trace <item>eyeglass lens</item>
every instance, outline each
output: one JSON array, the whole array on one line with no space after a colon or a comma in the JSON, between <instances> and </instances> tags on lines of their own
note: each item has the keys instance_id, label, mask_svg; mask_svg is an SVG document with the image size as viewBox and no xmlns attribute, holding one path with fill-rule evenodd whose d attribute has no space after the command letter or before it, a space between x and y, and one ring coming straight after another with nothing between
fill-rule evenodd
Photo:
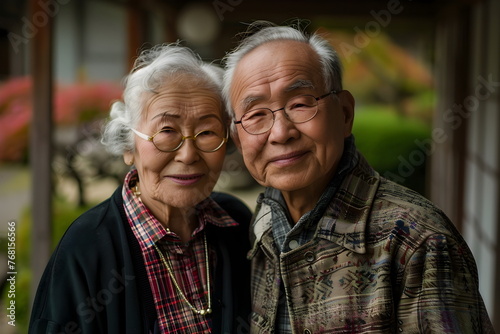
<instances>
[{"instance_id":1,"label":"eyeglass lens","mask_svg":"<svg viewBox=\"0 0 500 334\"><path fill-rule=\"evenodd\" d=\"M173 129L163 129L154 136L152 141L157 148L162 151L174 151L181 147L181 146L186 139L193 139L196 147L201 151L210 152L217 150L221 147L225 140L222 130L210 129L204 130L198 133L194 136L184 136L179 132Z\"/></svg>"},{"instance_id":2,"label":"eyeglass lens","mask_svg":"<svg viewBox=\"0 0 500 334\"><path fill-rule=\"evenodd\" d=\"M318 109L318 103L316 98L311 95L300 95L289 100L283 109L286 116L292 123L301 123L306 122L313 118L316 114ZM255 109L249 111L244 114L241 120L241 124L246 131L253 134L260 134L269 130L274 125L274 112L272 110L265 108L261 108Z\"/></svg>"}]
</instances>

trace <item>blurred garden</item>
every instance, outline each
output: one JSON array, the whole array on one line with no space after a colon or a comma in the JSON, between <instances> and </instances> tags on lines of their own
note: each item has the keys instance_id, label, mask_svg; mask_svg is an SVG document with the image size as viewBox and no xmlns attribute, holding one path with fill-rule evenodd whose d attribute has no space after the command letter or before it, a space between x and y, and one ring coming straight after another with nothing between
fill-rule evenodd
<instances>
[{"instance_id":1,"label":"blurred garden","mask_svg":"<svg viewBox=\"0 0 500 334\"><path fill-rule=\"evenodd\" d=\"M431 64L417 57L399 45L392 41L390 37L382 33L365 41L361 44L355 39L359 36L339 31L329 31L330 42L336 49L342 61L344 70L343 81L344 88L350 91L356 100L355 115L353 132L355 136L358 150L364 155L372 166L383 176L426 195L426 181L425 177L428 161L428 152L424 151L422 143L430 138L432 121L436 101Z\"/></svg>"},{"instance_id":2,"label":"blurred garden","mask_svg":"<svg viewBox=\"0 0 500 334\"><path fill-rule=\"evenodd\" d=\"M425 175L427 162L427 156L418 143L430 137L431 123L435 101L431 67L381 33L362 48L353 44L353 34L338 31L330 32L331 42L338 50L344 66L344 89L350 90L356 100L354 131L358 148L380 174L426 195ZM53 111L55 128L54 134L53 179L54 185L52 243L54 247L70 223L80 214L95 204L90 194L100 182L109 182L118 186L127 168L120 159L110 157L100 145L101 126L108 113L111 102L121 97L121 85L108 82L80 82L72 84L56 84L54 91ZM12 168L29 170L29 137L31 113L32 80L29 76L10 79L0 83L0 168ZM32 213L28 205L18 217L17 252L17 299L18 306L17 321L20 333L25 332L28 319L30 282L30 226ZM68 194L61 184L72 187L72 197ZM6 240L2 238L0 243L5 244ZM4 251L8 247L0 247Z\"/></svg>"}]
</instances>

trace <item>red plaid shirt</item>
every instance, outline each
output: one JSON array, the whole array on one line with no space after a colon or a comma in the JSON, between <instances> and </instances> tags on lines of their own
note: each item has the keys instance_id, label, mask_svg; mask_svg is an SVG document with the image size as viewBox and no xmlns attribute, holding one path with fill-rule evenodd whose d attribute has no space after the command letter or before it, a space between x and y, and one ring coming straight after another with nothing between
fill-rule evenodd
<instances>
[{"instance_id":1,"label":"red plaid shirt","mask_svg":"<svg viewBox=\"0 0 500 334\"><path fill-rule=\"evenodd\" d=\"M203 230L206 224L210 223L220 227L238 225L216 202L209 198L197 205L199 224L198 228L193 232L193 236L189 244L184 244L176 234L166 229L152 214L139 198L133 195L131 189L138 179L136 170L132 170L126 175L123 190L124 207L132 230L140 245L158 316L159 326L162 333L211 333L211 321L209 316L198 315L193 312L179 294L154 246L156 244L170 262L177 281L184 294L193 306L198 309L207 309L206 286L207 282L203 235ZM208 239L209 255L211 268L210 275L211 282L215 282L214 272L216 261L216 254Z\"/></svg>"}]
</instances>

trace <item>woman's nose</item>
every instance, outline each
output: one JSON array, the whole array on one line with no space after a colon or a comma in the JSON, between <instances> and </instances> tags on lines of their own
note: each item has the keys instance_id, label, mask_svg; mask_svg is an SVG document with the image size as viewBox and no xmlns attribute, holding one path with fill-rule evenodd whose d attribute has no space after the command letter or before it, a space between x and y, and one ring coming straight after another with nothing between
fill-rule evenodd
<instances>
[{"instance_id":1,"label":"woman's nose","mask_svg":"<svg viewBox=\"0 0 500 334\"><path fill-rule=\"evenodd\" d=\"M199 151L196 146L194 137L190 136L191 137L186 137L180 148L176 151L176 155L175 160L179 162L183 162L185 164L191 164L199 160L200 156L199 155Z\"/></svg>"}]
</instances>

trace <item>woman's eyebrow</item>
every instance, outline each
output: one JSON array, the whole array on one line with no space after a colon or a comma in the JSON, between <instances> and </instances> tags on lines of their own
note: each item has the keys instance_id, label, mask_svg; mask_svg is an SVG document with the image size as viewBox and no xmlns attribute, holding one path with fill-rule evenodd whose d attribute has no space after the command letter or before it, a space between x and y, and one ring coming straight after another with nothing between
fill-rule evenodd
<instances>
[{"instance_id":1,"label":"woman's eyebrow","mask_svg":"<svg viewBox=\"0 0 500 334\"><path fill-rule=\"evenodd\" d=\"M255 102L264 98L261 96L248 96L242 100L240 104L242 110L246 110Z\"/></svg>"},{"instance_id":2,"label":"woman's eyebrow","mask_svg":"<svg viewBox=\"0 0 500 334\"><path fill-rule=\"evenodd\" d=\"M214 118L220 120L220 119L217 114L208 113L210 114L205 114L200 116L199 119L199 120L203 120L209 118Z\"/></svg>"},{"instance_id":3,"label":"woman's eyebrow","mask_svg":"<svg viewBox=\"0 0 500 334\"><path fill-rule=\"evenodd\" d=\"M162 119L171 117L172 118L176 118L176 119L180 118L180 115L176 114L174 114L167 112L163 112L165 113L161 113L154 116L151 120L152 121L158 118L159 116Z\"/></svg>"},{"instance_id":4,"label":"woman's eyebrow","mask_svg":"<svg viewBox=\"0 0 500 334\"><path fill-rule=\"evenodd\" d=\"M167 112L166 112L155 115L151 120L152 121L154 121L160 118L160 120L168 119L169 118L180 119L181 117L181 115L179 114L175 114ZM220 119L217 115L210 113L206 114L204 114L199 117L198 120L204 120L208 118L214 118L220 120Z\"/></svg>"}]
</instances>

